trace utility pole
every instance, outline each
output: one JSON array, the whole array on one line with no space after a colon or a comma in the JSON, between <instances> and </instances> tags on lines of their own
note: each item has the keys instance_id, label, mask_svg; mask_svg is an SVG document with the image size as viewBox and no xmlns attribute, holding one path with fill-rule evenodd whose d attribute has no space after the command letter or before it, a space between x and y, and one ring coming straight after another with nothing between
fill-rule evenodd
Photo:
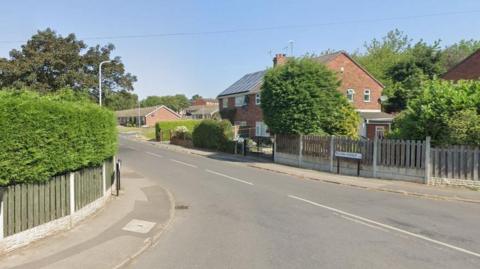
<instances>
[{"instance_id":1,"label":"utility pole","mask_svg":"<svg viewBox=\"0 0 480 269\"><path fill-rule=\"evenodd\" d=\"M107 63L111 63L113 61L107 60L109 61L102 61L99 65L99 76L98 74L99 80L99 105L102 106L102 65Z\"/></svg>"}]
</instances>

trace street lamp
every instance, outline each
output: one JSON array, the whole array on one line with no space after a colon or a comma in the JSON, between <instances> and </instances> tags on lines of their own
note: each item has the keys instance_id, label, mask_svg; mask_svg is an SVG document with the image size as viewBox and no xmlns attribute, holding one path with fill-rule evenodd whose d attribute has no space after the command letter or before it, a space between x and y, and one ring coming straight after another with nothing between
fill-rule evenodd
<instances>
[{"instance_id":1,"label":"street lamp","mask_svg":"<svg viewBox=\"0 0 480 269\"><path fill-rule=\"evenodd\" d=\"M107 63L111 63L113 61L107 60L109 61L102 61L99 65L99 105L102 106L102 65Z\"/></svg>"}]
</instances>

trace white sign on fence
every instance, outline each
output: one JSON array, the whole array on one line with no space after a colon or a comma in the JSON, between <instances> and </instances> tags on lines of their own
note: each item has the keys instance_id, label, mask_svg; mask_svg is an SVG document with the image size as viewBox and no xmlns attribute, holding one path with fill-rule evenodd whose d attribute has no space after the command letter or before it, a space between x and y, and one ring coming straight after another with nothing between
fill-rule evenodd
<instances>
[{"instance_id":1,"label":"white sign on fence","mask_svg":"<svg viewBox=\"0 0 480 269\"><path fill-rule=\"evenodd\" d=\"M347 158L354 159L358 159L358 160L362 159L362 154L360 153L348 152L336 151L335 154L336 157Z\"/></svg>"}]
</instances>

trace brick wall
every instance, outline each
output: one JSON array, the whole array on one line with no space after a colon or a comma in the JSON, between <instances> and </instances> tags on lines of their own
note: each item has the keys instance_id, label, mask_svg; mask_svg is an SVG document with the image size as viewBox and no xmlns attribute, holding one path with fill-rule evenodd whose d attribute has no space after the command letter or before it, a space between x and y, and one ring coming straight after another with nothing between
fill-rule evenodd
<instances>
[{"instance_id":1,"label":"brick wall","mask_svg":"<svg viewBox=\"0 0 480 269\"><path fill-rule=\"evenodd\" d=\"M146 125L150 127L154 126L156 122L163 121L167 121L176 120L180 119L180 116L174 113L163 107L156 111L146 117Z\"/></svg>"},{"instance_id":2,"label":"brick wall","mask_svg":"<svg viewBox=\"0 0 480 269\"><path fill-rule=\"evenodd\" d=\"M236 113L233 121L247 121L247 126L251 127L255 127L255 121L263 121L263 114L260 105L255 105L255 98L256 94L248 94L248 102L246 106L240 107L235 107L235 97L228 97L228 108L236 108ZM221 100L219 105L220 111L223 107L223 103ZM219 98L222 99L224 98Z\"/></svg>"},{"instance_id":3,"label":"brick wall","mask_svg":"<svg viewBox=\"0 0 480 269\"><path fill-rule=\"evenodd\" d=\"M367 138L372 139L376 138L375 137L375 130L377 126L381 126L384 127L385 133L385 135L389 132L390 128L389 124L367 124L366 129L367 127L367 133L366 131Z\"/></svg>"},{"instance_id":4,"label":"brick wall","mask_svg":"<svg viewBox=\"0 0 480 269\"><path fill-rule=\"evenodd\" d=\"M332 71L336 72L341 80L341 85L338 90L343 94L346 95L347 89L353 89L355 92L353 102L354 109L369 109L380 110L381 108L379 101L383 88L361 68L353 62L350 58L343 54L339 54L338 56L331 60L326 64ZM370 102L364 102L364 90L369 88L371 93ZM343 67L343 72L341 71Z\"/></svg>"}]
</instances>

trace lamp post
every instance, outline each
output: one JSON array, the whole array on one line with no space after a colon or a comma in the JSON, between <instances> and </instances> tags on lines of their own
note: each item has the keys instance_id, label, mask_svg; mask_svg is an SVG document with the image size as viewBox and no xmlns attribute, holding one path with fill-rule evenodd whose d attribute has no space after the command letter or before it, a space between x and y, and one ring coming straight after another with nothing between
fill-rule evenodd
<instances>
[{"instance_id":1,"label":"lamp post","mask_svg":"<svg viewBox=\"0 0 480 269\"><path fill-rule=\"evenodd\" d=\"M99 65L99 96L99 105L102 106L102 65L107 63L111 63L113 61L107 60L109 61L102 61Z\"/></svg>"}]
</instances>

